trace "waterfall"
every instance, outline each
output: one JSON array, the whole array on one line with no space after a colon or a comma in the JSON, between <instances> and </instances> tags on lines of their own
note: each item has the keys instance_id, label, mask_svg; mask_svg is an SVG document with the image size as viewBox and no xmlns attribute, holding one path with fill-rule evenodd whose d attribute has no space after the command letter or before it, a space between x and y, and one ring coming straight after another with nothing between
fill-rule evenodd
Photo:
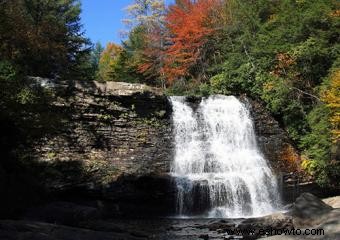
<instances>
[{"instance_id":1,"label":"waterfall","mask_svg":"<svg viewBox=\"0 0 340 240\"><path fill-rule=\"evenodd\" d=\"M177 212L181 215L192 215L206 212L209 217L218 217L233 218L262 216L276 211L280 201L276 179L257 146L252 120L246 106L233 96L216 96L204 97L196 109L192 108L186 101L184 97L170 97L173 109L173 118L175 142L175 155L170 174L176 178L177 192Z\"/></svg>"}]
</instances>

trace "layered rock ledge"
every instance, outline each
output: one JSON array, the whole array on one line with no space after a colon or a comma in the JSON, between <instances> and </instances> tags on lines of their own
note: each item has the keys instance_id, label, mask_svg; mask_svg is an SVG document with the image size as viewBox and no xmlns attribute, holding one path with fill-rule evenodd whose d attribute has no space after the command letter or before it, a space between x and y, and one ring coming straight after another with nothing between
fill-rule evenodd
<instances>
[{"instance_id":1,"label":"layered rock ledge","mask_svg":"<svg viewBox=\"0 0 340 240\"><path fill-rule=\"evenodd\" d=\"M114 215L128 213L133 214L143 212L150 207L162 215L171 213L174 209L175 190L173 181L169 174L171 163L174 153L174 139L172 131L172 108L167 96L159 89L140 84L134 84L114 82L101 83L97 82L54 82L50 80L37 78L37 82L49 89L56 95L57 99L53 104L58 116L58 125L52 127L56 131L32 143L33 149L31 153L44 168L42 172L46 187L49 191L54 192L61 196L75 196L75 198L95 198L110 204L110 209L120 209L110 212ZM248 106L252 116L259 146L271 166L276 172L280 182L285 174L291 172L299 172L299 155L290 141L286 133L260 102L243 96L238 97ZM292 201L297 194L294 183L291 187L286 183L282 181L282 187L288 194L284 198L288 201ZM197 105L200 101L201 97L187 97L187 101ZM137 204L146 202L150 204Z\"/></svg>"}]
</instances>

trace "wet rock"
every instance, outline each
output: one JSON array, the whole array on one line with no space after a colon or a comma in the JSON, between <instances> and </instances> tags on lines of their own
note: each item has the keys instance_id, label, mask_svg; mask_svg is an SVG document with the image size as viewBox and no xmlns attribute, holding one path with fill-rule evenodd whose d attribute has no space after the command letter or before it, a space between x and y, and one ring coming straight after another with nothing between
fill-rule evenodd
<instances>
[{"instance_id":1,"label":"wet rock","mask_svg":"<svg viewBox=\"0 0 340 240\"><path fill-rule=\"evenodd\" d=\"M63 224L71 226L77 225L78 222L84 221L88 221L98 219L101 217L100 211L97 208L93 207L78 205L74 203L68 202L53 202L42 206L35 207L27 211L24 218L36 221L40 221L50 223Z\"/></svg>"},{"instance_id":2,"label":"wet rock","mask_svg":"<svg viewBox=\"0 0 340 240\"><path fill-rule=\"evenodd\" d=\"M110 184L108 186L105 190L105 203L104 214L108 217L131 217L142 216L146 217L157 216L166 216L174 214L174 206L176 198L176 194L175 183L170 175L154 175L138 177L131 175L133 176L121 176L117 181Z\"/></svg>"},{"instance_id":3,"label":"wet rock","mask_svg":"<svg viewBox=\"0 0 340 240\"><path fill-rule=\"evenodd\" d=\"M311 219L316 218L314 217L319 217L324 214L329 213L333 208L325 203L320 199L310 193L302 193L296 200L293 206L292 211L293 216L296 217L306 219L310 218Z\"/></svg>"},{"instance_id":4,"label":"wet rock","mask_svg":"<svg viewBox=\"0 0 340 240\"><path fill-rule=\"evenodd\" d=\"M325 238L322 239L340 239L340 210L338 209L334 209L323 217L321 223L316 226L314 228L323 229L325 233Z\"/></svg>"},{"instance_id":5,"label":"wet rock","mask_svg":"<svg viewBox=\"0 0 340 240\"><path fill-rule=\"evenodd\" d=\"M231 229L235 228L236 224L232 222L228 222L224 220L216 222L214 222L208 225L207 227L210 231L214 231L225 232L225 229Z\"/></svg>"},{"instance_id":6,"label":"wet rock","mask_svg":"<svg viewBox=\"0 0 340 240\"><path fill-rule=\"evenodd\" d=\"M311 219L308 221L300 222L302 221L294 221L295 229L301 229L302 235L295 235L297 234L288 235L272 236L266 239L271 240L298 240L302 239L309 240L336 240L340 239L340 209L334 209L330 211L321 215L317 218ZM310 230L314 229L314 234L310 234ZM304 234L307 229L309 235L304 235Z\"/></svg>"},{"instance_id":7,"label":"wet rock","mask_svg":"<svg viewBox=\"0 0 340 240\"><path fill-rule=\"evenodd\" d=\"M207 234L203 234L198 237L201 239L208 240L209 239L209 235Z\"/></svg>"}]
</instances>

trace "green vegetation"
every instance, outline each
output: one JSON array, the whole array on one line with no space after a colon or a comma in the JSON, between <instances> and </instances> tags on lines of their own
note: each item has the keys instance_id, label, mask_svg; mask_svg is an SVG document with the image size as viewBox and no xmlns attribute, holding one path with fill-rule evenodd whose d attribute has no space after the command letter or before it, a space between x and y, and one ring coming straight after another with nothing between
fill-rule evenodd
<instances>
[{"instance_id":1,"label":"green vegetation","mask_svg":"<svg viewBox=\"0 0 340 240\"><path fill-rule=\"evenodd\" d=\"M15 126L17 130L28 137L28 129L35 128L41 129L42 134L45 130L43 122L54 121L47 116L42 116L42 110L50 108L48 103L53 97L49 90L42 88L40 83L32 77L45 77L53 79L81 79L85 80L94 78L95 69L91 52L89 40L82 36L82 31L80 21L80 2L75 0L60 0L56 1L42 0L14 0L12 1L1 1L0 16L0 85L1 89L0 100L0 118L5 134L7 124Z\"/></svg>"}]
</instances>

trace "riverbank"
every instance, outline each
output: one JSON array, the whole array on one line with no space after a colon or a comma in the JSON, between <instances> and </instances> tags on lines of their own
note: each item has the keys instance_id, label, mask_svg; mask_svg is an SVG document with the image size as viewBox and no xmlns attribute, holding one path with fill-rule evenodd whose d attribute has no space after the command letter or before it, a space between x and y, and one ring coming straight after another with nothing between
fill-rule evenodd
<instances>
[{"instance_id":1,"label":"riverbank","mask_svg":"<svg viewBox=\"0 0 340 240\"><path fill-rule=\"evenodd\" d=\"M338 208L340 201L340 196L326 199L323 202L311 194L303 194L288 208L286 213L277 213L266 217L245 219L198 219L154 218L127 218L113 219L103 218L95 212L93 208L65 205L59 205L59 209L55 208L50 208L50 214L55 216L61 213L64 208L64 218L56 224L56 219L48 221L41 221L38 216L31 215L19 220L0 220L0 239L21 240L99 240L143 240L147 239L162 240L166 240L229 239L240 239L240 235L239 231L243 231L243 239L256 239L264 237L268 237L272 240L291 239L322 239L337 240L340 235L340 209ZM302 233L305 229L312 229L324 229L324 235L296 236L283 235L273 236L265 235L263 231L268 229L277 230L284 230L301 229ZM247 231L255 231L251 233L246 234ZM324 202L331 204L327 206Z\"/></svg>"}]
</instances>

